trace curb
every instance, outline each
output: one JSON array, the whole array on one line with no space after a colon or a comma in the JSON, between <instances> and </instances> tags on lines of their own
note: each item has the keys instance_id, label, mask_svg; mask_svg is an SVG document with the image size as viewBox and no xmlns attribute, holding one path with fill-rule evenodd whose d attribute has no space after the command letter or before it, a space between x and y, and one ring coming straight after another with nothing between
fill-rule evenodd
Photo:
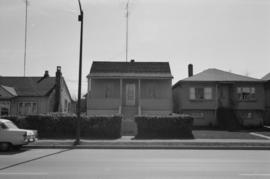
<instances>
[{"instance_id":1,"label":"curb","mask_svg":"<svg viewBox=\"0 0 270 179\"><path fill-rule=\"evenodd\" d=\"M225 143L202 143L204 144L198 143L192 143L191 145L186 143L180 144L167 145L157 144L146 144L148 145L136 144L131 145L125 144L107 144L103 143L103 144L95 144L67 145L33 145L23 146L23 148L28 149L132 149L149 149L154 150L169 149L167 150L182 149L203 150L270 150L270 145L256 144L252 143L248 144L238 143L231 144Z\"/></svg>"}]
</instances>

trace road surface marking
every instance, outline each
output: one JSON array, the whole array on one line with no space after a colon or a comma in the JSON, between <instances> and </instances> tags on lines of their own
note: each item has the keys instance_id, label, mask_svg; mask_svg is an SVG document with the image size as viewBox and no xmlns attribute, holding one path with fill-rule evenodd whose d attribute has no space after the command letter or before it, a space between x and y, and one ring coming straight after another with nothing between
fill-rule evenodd
<instances>
[{"instance_id":1,"label":"road surface marking","mask_svg":"<svg viewBox=\"0 0 270 179\"><path fill-rule=\"evenodd\" d=\"M269 141L270 139L270 137L265 135L259 134L252 132L249 134L256 136L268 139Z\"/></svg>"},{"instance_id":2,"label":"road surface marking","mask_svg":"<svg viewBox=\"0 0 270 179\"><path fill-rule=\"evenodd\" d=\"M270 173L249 173L251 174L247 173L245 174L238 174L241 176L262 176L269 177L270 175Z\"/></svg>"},{"instance_id":3,"label":"road surface marking","mask_svg":"<svg viewBox=\"0 0 270 179\"><path fill-rule=\"evenodd\" d=\"M10 168L20 165L34 161L45 158L51 156L62 153L72 150L73 149L65 149L63 150L49 154L39 157L35 158L29 160L14 164L10 165L6 167L0 168L0 170L4 170Z\"/></svg>"},{"instance_id":4,"label":"road surface marking","mask_svg":"<svg viewBox=\"0 0 270 179\"><path fill-rule=\"evenodd\" d=\"M30 172L26 173L21 172L19 173L0 173L0 177L2 175L31 175L29 176L38 175L43 175L41 176L45 175L48 175L48 173L34 173Z\"/></svg>"}]
</instances>

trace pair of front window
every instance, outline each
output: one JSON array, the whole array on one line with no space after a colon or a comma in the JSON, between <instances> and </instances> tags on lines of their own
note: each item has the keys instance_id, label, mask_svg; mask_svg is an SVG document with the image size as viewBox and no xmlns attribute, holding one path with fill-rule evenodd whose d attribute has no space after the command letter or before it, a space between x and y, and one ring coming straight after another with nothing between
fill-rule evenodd
<instances>
[{"instance_id":1,"label":"pair of front window","mask_svg":"<svg viewBox=\"0 0 270 179\"><path fill-rule=\"evenodd\" d=\"M190 90L190 99L193 100L209 100L213 99L212 88L208 87L198 87L200 88L191 87ZM237 91L238 99L242 101L256 100L254 99L256 99L255 94L256 94L255 87L237 87Z\"/></svg>"},{"instance_id":2,"label":"pair of front window","mask_svg":"<svg viewBox=\"0 0 270 179\"><path fill-rule=\"evenodd\" d=\"M193 100L209 100L213 99L212 90L213 89L209 87L199 88L192 87L191 89L190 87L190 99Z\"/></svg>"}]
</instances>

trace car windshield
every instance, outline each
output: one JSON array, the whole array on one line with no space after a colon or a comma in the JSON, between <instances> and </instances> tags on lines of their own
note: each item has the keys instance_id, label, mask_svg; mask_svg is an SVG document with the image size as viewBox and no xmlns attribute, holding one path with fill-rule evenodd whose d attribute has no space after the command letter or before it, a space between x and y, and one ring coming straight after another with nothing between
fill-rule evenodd
<instances>
[{"instance_id":1,"label":"car windshield","mask_svg":"<svg viewBox=\"0 0 270 179\"><path fill-rule=\"evenodd\" d=\"M13 122L9 121L8 121L4 123L7 128L12 129L18 129L18 128Z\"/></svg>"}]
</instances>

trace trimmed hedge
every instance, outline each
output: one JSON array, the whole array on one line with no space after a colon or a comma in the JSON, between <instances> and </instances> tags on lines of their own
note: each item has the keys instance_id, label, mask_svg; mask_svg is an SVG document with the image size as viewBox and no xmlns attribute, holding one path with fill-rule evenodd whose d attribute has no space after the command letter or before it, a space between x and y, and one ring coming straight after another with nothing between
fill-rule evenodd
<instances>
[{"instance_id":1,"label":"trimmed hedge","mask_svg":"<svg viewBox=\"0 0 270 179\"><path fill-rule=\"evenodd\" d=\"M166 116L137 116L135 117L135 121L137 124L137 134L135 138L141 139L146 138L144 139L155 138L165 138L186 139L192 139L194 138L192 132L193 118L187 115L171 115Z\"/></svg>"},{"instance_id":2,"label":"trimmed hedge","mask_svg":"<svg viewBox=\"0 0 270 179\"><path fill-rule=\"evenodd\" d=\"M120 138L121 136L121 126L122 116L93 116L89 117L86 117L82 118L81 125L81 136L85 138L110 138L108 139Z\"/></svg>"},{"instance_id":3,"label":"trimmed hedge","mask_svg":"<svg viewBox=\"0 0 270 179\"><path fill-rule=\"evenodd\" d=\"M2 117L13 121L19 128L32 129L37 130L39 138L75 138L76 132L76 123L77 117L74 115L58 115L51 114L49 115L34 115L23 117L18 117L14 116ZM81 137L83 138L94 139L98 138L107 139L113 139L121 137L121 124L122 116L92 116L90 117L81 117Z\"/></svg>"}]
</instances>

